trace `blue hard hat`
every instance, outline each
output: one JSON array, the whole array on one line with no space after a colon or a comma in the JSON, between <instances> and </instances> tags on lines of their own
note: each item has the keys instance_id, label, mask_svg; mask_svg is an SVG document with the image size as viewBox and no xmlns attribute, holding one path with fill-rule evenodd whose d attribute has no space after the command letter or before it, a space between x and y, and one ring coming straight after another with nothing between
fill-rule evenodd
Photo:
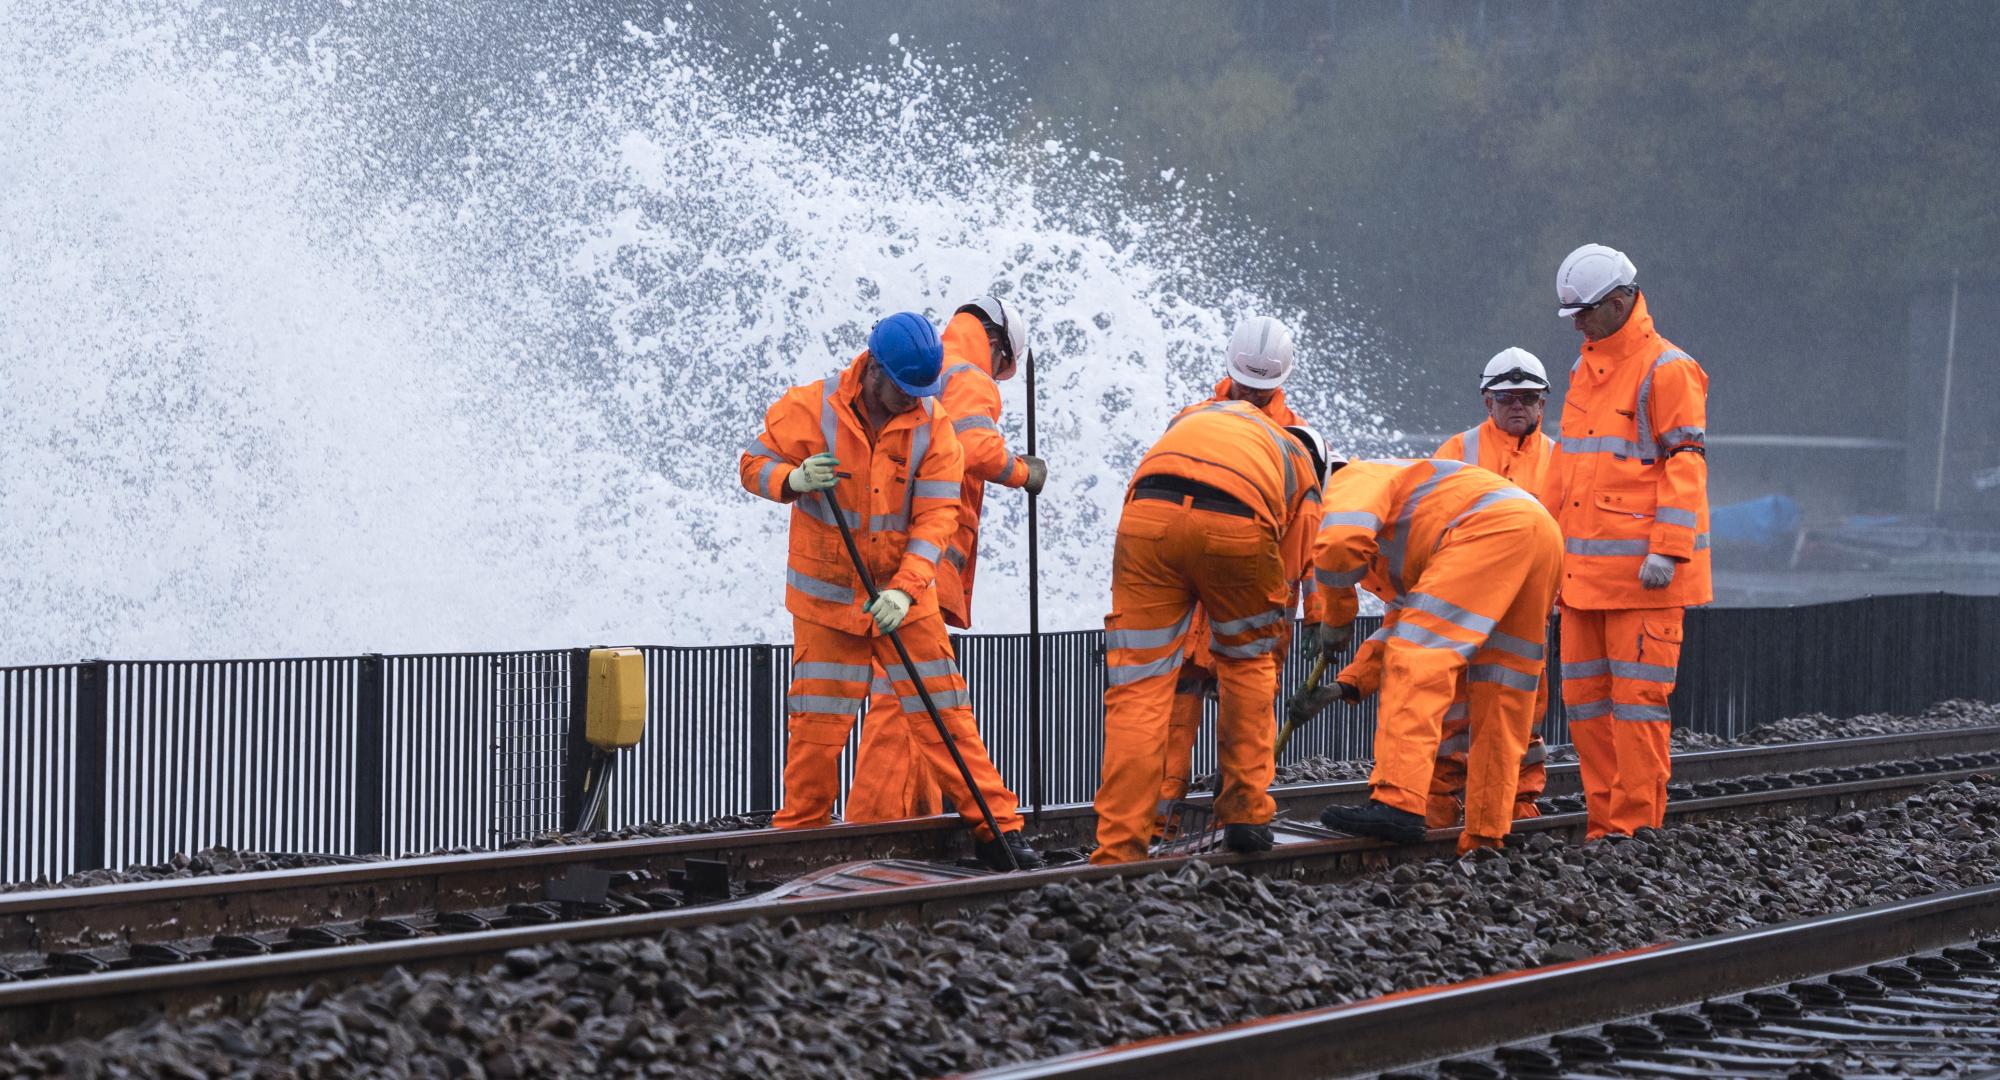
<instances>
[{"instance_id":1,"label":"blue hard hat","mask_svg":"<svg viewBox=\"0 0 2000 1080\"><path fill-rule=\"evenodd\" d=\"M933 325L921 315L902 311L880 321L872 329L868 339L868 351L904 392L917 397L934 396L940 389L939 378L943 355L941 341Z\"/></svg>"}]
</instances>

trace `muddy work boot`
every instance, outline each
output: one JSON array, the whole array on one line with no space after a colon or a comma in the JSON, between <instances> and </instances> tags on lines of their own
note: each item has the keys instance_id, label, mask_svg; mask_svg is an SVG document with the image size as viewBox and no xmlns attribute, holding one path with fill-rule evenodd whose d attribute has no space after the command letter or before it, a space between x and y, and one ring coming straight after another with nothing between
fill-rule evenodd
<instances>
[{"instance_id":1,"label":"muddy work boot","mask_svg":"<svg viewBox=\"0 0 2000 1080\"><path fill-rule=\"evenodd\" d=\"M974 852L976 859L987 868L997 871L1008 871L1014 869L1014 865L1010 864L1007 853L1010 849L1021 870L1033 870L1042 868L1047 864L1042 856L1027 843L1021 831L1017 830L1003 834L999 840L982 841L975 843Z\"/></svg>"},{"instance_id":2,"label":"muddy work boot","mask_svg":"<svg viewBox=\"0 0 2000 1080\"><path fill-rule=\"evenodd\" d=\"M1383 839L1402 844L1411 844L1423 841L1426 829L1425 817L1371 800L1362 806L1328 806L1319 817L1325 827L1340 832Z\"/></svg>"},{"instance_id":3,"label":"muddy work boot","mask_svg":"<svg viewBox=\"0 0 2000 1080\"><path fill-rule=\"evenodd\" d=\"M1256 853L1272 850L1274 843L1273 829L1267 824L1227 824L1225 828L1223 841L1225 849L1237 853Z\"/></svg>"}]
</instances>

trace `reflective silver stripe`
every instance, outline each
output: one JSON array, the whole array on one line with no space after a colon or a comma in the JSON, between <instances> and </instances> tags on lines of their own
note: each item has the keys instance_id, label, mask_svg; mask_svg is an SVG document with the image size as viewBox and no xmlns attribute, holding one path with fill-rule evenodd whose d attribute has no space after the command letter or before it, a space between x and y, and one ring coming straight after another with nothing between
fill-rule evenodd
<instances>
[{"instance_id":1,"label":"reflective silver stripe","mask_svg":"<svg viewBox=\"0 0 2000 1080\"><path fill-rule=\"evenodd\" d=\"M1693 550L1704 550L1710 547L1711 539L1709 533L1700 533L1695 537L1693 545Z\"/></svg>"},{"instance_id":2,"label":"reflective silver stripe","mask_svg":"<svg viewBox=\"0 0 2000 1080\"><path fill-rule=\"evenodd\" d=\"M999 431L998 425L993 419L982 415L976 415L956 419L953 424L954 431L961 434L969 430L978 429Z\"/></svg>"},{"instance_id":3,"label":"reflective silver stripe","mask_svg":"<svg viewBox=\"0 0 2000 1080\"><path fill-rule=\"evenodd\" d=\"M1001 470L1001 475L1006 476L1013 472L1017 459L1011 450L1003 450L1003 460Z\"/></svg>"},{"instance_id":4,"label":"reflective silver stripe","mask_svg":"<svg viewBox=\"0 0 2000 1080\"><path fill-rule=\"evenodd\" d=\"M837 454L837 436L838 428L832 399L838 388L839 374L835 373L822 379L822 398L821 425L826 452Z\"/></svg>"},{"instance_id":5,"label":"reflective silver stripe","mask_svg":"<svg viewBox=\"0 0 2000 1080\"><path fill-rule=\"evenodd\" d=\"M1476 465L1478 461L1480 427L1476 426L1461 433L1462 449L1459 459L1468 464Z\"/></svg>"},{"instance_id":6,"label":"reflective silver stripe","mask_svg":"<svg viewBox=\"0 0 2000 1080\"><path fill-rule=\"evenodd\" d=\"M766 458L778 461L784 460L783 456L776 451L771 449L762 442L760 437L754 437L745 443L741 450L743 454L754 457Z\"/></svg>"},{"instance_id":7,"label":"reflective silver stripe","mask_svg":"<svg viewBox=\"0 0 2000 1080\"><path fill-rule=\"evenodd\" d=\"M1381 519L1372 512L1362 511L1330 511L1321 516L1320 530L1337 527L1354 527L1366 529L1372 532L1379 532L1382 524Z\"/></svg>"},{"instance_id":8,"label":"reflective silver stripe","mask_svg":"<svg viewBox=\"0 0 2000 1080\"><path fill-rule=\"evenodd\" d=\"M1667 524L1693 529L1699 523L1695 512L1678 508L1665 506L1656 508L1656 520Z\"/></svg>"},{"instance_id":9,"label":"reflective silver stripe","mask_svg":"<svg viewBox=\"0 0 2000 1080\"><path fill-rule=\"evenodd\" d=\"M958 495L957 486L946 482L933 481L921 482L917 479L923 460L929 448L931 439L931 421L936 416L933 399L921 399L926 418L912 432L907 474L906 496L901 518L902 523L898 531L906 531L913 514L913 501L925 484L948 486L951 490L943 495L935 495L928 491L921 492L925 497L957 499Z\"/></svg>"},{"instance_id":10,"label":"reflective silver stripe","mask_svg":"<svg viewBox=\"0 0 2000 1080\"><path fill-rule=\"evenodd\" d=\"M922 539L913 539L908 542L906 549L909 553L913 554L934 564L938 562L942 554L941 549L935 544Z\"/></svg>"},{"instance_id":11,"label":"reflective silver stripe","mask_svg":"<svg viewBox=\"0 0 2000 1080\"><path fill-rule=\"evenodd\" d=\"M1111 665L1108 670L1108 685L1117 686L1126 685L1152 677L1175 674L1182 662L1182 653L1177 649L1166 656L1146 664L1132 665Z\"/></svg>"},{"instance_id":12,"label":"reflective silver stripe","mask_svg":"<svg viewBox=\"0 0 2000 1080\"><path fill-rule=\"evenodd\" d=\"M788 695L786 700L788 711L794 713L824 713L851 716L857 712L864 703L865 699L852 697L813 695Z\"/></svg>"},{"instance_id":13,"label":"reflective silver stripe","mask_svg":"<svg viewBox=\"0 0 2000 1080\"><path fill-rule=\"evenodd\" d=\"M1139 650L1157 648L1178 642L1182 639L1192 619L1192 607L1172 627L1149 630L1122 629L1107 631L1105 641L1106 651L1117 649Z\"/></svg>"},{"instance_id":14,"label":"reflective silver stripe","mask_svg":"<svg viewBox=\"0 0 2000 1080\"><path fill-rule=\"evenodd\" d=\"M1520 763L1524 766L1530 766L1543 763L1547 756L1547 747L1545 743L1537 741L1531 743L1523 755Z\"/></svg>"},{"instance_id":15,"label":"reflective silver stripe","mask_svg":"<svg viewBox=\"0 0 2000 1080\"><path fill-rule=\"evenodd\" d=\"M1609 661L1602 658L1596 659L1570 662L1566 660L1561 667L1565 681L1603 676L1610 673Z\"/></svg>"},{"instance_id":16,"label":"reflective silver stripe","mask_svg":"<svg viewBox=\"0 0 2000 1080\"><path fill-rule=\"evenodd\" d=\"M1215 621L1211 623L1213 633L1221 635L1234 635L1252 629L1272 624L1282 620L1284 612L1280 609L1275 609L1261 613L1232 620Z\"/></svg>"},{"instance_id":17,"label":"reflective silver stripe","mask_svg":"<svg viewBox=\"0 0 2000 1080\"><path fill-rule=\"evenodd\" d=\"M1486 647L1500 650L1533 661L1545 660L1546 650L1544 645L1533 643L1506 633L1495 630L1486 638Z\"/></svg>"},{"instance_id":18,"label":"reflective silver stripe","mask_svg":"<svg viewBox=\"0 0 2000 1080\"><path fill-rule=\"evenodd\" d=\"M938 393L942 394L949 386L952 380L958 375L967 371L977 370L976 366L969 362L961 362L944 369L941 374Z\"/></svg>"},{"instance_id":19,"label":"reflective silver stripe","mask_svg":"<svg viewBox=\"0 0 2000 1080\"><path fill-rule=\"evenodd\" d=\"M1440 741L1436 757L1439 761L1468 753L1470 745L1470 731L1462 731ZM1446 720L1451 719L1448 713Z\"/></svg>"},{"instance_id":20,"label":"reflective silver stripe","mask_svg":"<svg viewBox=\"0 0 2000 1080\"><path fill-rule=\"evenodd\" d=\"M768 461L761 467L758 479L758 486L760 491L769 492L771 477L778 463L777 461Z\"/></svg>"},{"instance_id":21,"label":"reflective silver stripe","mask_svg":"<svg viewBox=\"0 0 2000 1080\"><path fill-rule=\"evenodd\" d=\"M1669 706L1632 704L1613 701L1611 708L1611 713L1614 719L1622 721L1671 721L1671 716Z\"/></svg>"},{"instance_id":22,"label":"reflective silver stripe","mask_svg":"<svg viewBox=\"0 0 2000 1080\"><path fill-rule=\"evenodd\" d=\"M1452 519L1440 533L1439 542L1441 543L1445 532L1455 528L1469 517L1495 504L1506 501L1519 501L1538 502L1534 497L1515 487L1507 487L1480 495L1472 504Z\"/></svg>"},{"instance_id":23,"label":"reflective silver stripe","mask_svg":"<svg viewBox=\"0 0 2000 1080\"><path fill-rule=\"evenodd\" d=\"M886 514L869 517L869 529L874 532L906 532L908 527L908 518L903 514Z\"/></svg>"},{"instance_id":24,"label":"reflective silver stripe","mask_svg":"<svg viewBox=\"0 0 2000 1080\"><path fill-rule=\"evenodd\" d=\"M1609 660L1610 674L1615 678L1661 683L1671 685L1676 681L1677 669L1670 666L1615 660Z\"/></svg>"},{"instance_id":25,"label":"reflective silver stripe","mask_svg":"<svg viewBox=\"0 0 2000 1080\"><path fill-rule=\"evenodd\" d=\"M1366 576L1366 567L1349 571L1340 571L1316 570L1315 578L1319 585L1331 588L1342 588L1354 586Z\"/></svg>"},{"instance_id":26,"label":"reflective silver stripe","mask_svg":"<svg viewBox=\"0 0 2000 1080\"><path fill-rule=\"evenodd\" d=\"M870 680L870 689L873 694L894 696L895 692L893 685L884 677L877 675Z\"/></svg>"},{"instance_id":27,"label":"reflective silver stripe","mask_svg":"<svg viewBox=\"0 0 2000 1080\"><path fill-rule=\"evenodd\" d=\"M955 662L948 657L927 661L917 662L915 666L918 673L925 679L930 679L951 674L956 671ZM892 681L911 682L908 671L901 663L888 665L884 671Z\"/></svg>"},{"instance_id":28,"label":"reflective silver stripe","mask_svg":"<svg viewBox=\"0 0 2000 1080\"><path fill-rule=\"evenodd\" d=\"M933 692L931 696L934 703L940 710L950 708L971 706L971 699L968 691L960 689L941 692ZM921 697L917 695L900 696L900 703L904 713L922 715L927 711Z\"/></svg>"},{"instance_id":29,"label":"reflective silver stripe","mask_svg":"<svg viewBox=\"0 0 2000 1080\"><path fill-rule=\"evenodd\" d=\"M1368 636L1364 641L1380 643L1386 640L1394 628L1392 625L1386 625L1379 628Z\"/></svg>"},{"instance_id":30,"label":"reflective silver stripe","mask_svg":"<svg viewBox=\"0 0 2000 1080\"><path fill-rule=\"evenodd\" d=\"M1625 540L1565 538L1564 549L1566 554L1589 556L1643 556L1649 553L1649 541L1644 539Z\"/></svg>"},{"instance_id":31,"label":"reflective silver stripe","mask_svg":"<svg viewBox=\"0 0 2000 1080\"><path fill-rule=\"evenodd\" d=\"M949 481L934 480L930 481L916 481L915 497L957 500L960 495L960 485Z\"/></svg>"},{"instance_id":32,"label":"reflective silver stripe","mask_svg":"<svg viewBox=\"0 0 2000 1080\"><path fill-rule=\"evenodd\" d=\"M874 671L870 665L853 665L824 662L802 662L792 665L792 675L793 679L819 679L852 682L869 682Z\"/></svg>"},{"instance_id":33,"label":"reflective silver stripe","mask_svg":"<svg viewBox=\"0 0 2000 1080\"><path fill-rule=\"evenodd\" d=\"M1602 436L1590 437L1572 436L1564 434L1559 442L1564 453L1577 454L1590 453L1608 453L1622 457L1649 460L1653 455L1651 446L1643 451L1637 443L1615 436Z\"/></svg>"},{"instance_id":34,"label":"reflective silver stripe","mask_svg":"<svg viewBox=\"0 0 2000 1080\"><path fill-rule=\"evenodd\" d=\"M799 498L794 504L801 511L831 527L837 527L837 523L827 508L827 501L817 494ZM846 518L850 528L860 528L862 520L858 512L844 507L841 514Z\"/></svg>"},{"instance_id":35,"label":"reflective silver stripe","mask_svg":"<svg viewBox=\"0 0 2000 1080\"><path fill-rule=\"evenodd\" d=\"M1476 664L1469 667L1467 675L1468 681L1498 684L1518 691L1533 692L1539 688L1540 680L1538 676L1521 672L1496 664Z\"/></svg>"},{"instance_id":36,"label":"reflective silver stripe","mask_svg":"<svg viewBox=\"0 0 2000 1080\"><path fill-rule=\"evenodd\" d=\"M1664 457L1665 452L1679 446L1705 444L1705 428L1694 426L1684 426L1661 434L1658 439L1658 444Z\"/></svg>"},{"instance_id":37,"label":"reflective silver stripe","mask_svg":"<svg viewBox=\"0 0 2000 1080\"><path fill-rule=\"evenodd\" d=\"M1223 644L1211 634L1210 641L1211 652L1216 656L1230 658L1249 658L1267 654L1273 651L1277 643L1276 637L1266 637L1247 644L1237 645Z\"/></svg>"},{"instance_id":38,"label":"reflective silver stripe","mask_svg":"<svg viewBox=\"0 0 2000 1080\"><path fill-rule=\"evenodd\" d=\"M1253 405L1244 410L1229 407L1245 402L1212 402L1203 412L1220 411L1244 417L1258 424L1279 452L1285 480L1284 507L1289 509L1297 493L1297 476L1293 456L1307 457L1306 453L1301 446ZM1281 517L1281 514L1274 513L1273 517Z\"/></svg>"},{"instance_id":39,"label":"reflective silver stripe","mask_svg":"<svg viewBox=\"0 0 2000 1080\"><path fill-rule=\"evenodd\" d=\"M1611 715L1612 703L1608 698L1575 705L1565 705L1565 715L1570 722L1602 718Z\"/></svg>"},{"instance_id":40,"label":"reflective silver stripe","mask_svg":"<svg viewBox=\"0 0 2000 1080\"><path fill-rule=\"evenodd\" d=\"M1388 636L1392 640L1402 640L1425 648L1452 651L1468 659L1479 648L1476 644L1454 640L1424 628L1407 623L1399 623Z\"/></svg>"},{"instance_id":41,"label":"reflective silver stripe","mask_svg":"<svg viewBox=\"0 0 2000 1080\"><path fill-rule=\"evenodd\" d=\"M967 556L955 548L948 548L943 555L944 560L960 570L964 569L967 563Z\"/></svg>"},{"instance_id":42,"label":"reflective silver stripe","mask_svg":"<svg viewBox=\"0 0 2000 1080\"><path fill-rule=\"evenodd\" d=\"M819 580L788 567L787 574L787 581L790 586L815 598L842 603L853 603L857 596L851 587Z\"/></svg>"},{"instance_id":43,"label":"reflective silver stripe","mask_svg":"<svg viewBox=\"0 0 2000 1080\"><path fill-rule=\"evenodd\" d=\"M1469 715L1469 703L1463 700L1453 701L1444 714L1444 721L1466 720Z\"/></svg>"},{"instance_id":44,"label":"reflective silver stripe","mask_svg":"<svg viewBox=\"0 0 2000 1080\"><path fill-rule=\"evenodd\" d=\"M1413 592L1404 599L1404 606L1445 620L1474 634L1487 635L1492 631L1497 621L1434 596L1420 592Z\"/></svg>"},{"instance_id":45,"label":"reflective silver stripe","mask_svg":"<svg viewBox=\"0 0 2000 1080\"><path fill-rule=\"evenodd\" d=\"M1424 459L1434 469L1433 473L1412 491L1395 523L1393 535L1382 545L1382 554L1390 569L1390 583L1399 594L1405 592L1407 587L1403 578L1410 527L1417 509L1425 498L1447 477L1466 467L1463 463L1444 459Z\"/></svg>"},{"instance_id":46,"label":"reflective silver stripe","mask_svg":"<svg viewBox=\"0 0 2000 1080\"><path fill-rule=\"evenodd\" d=\"M1676 348L1666 348L1655 358L1640 384L1635 410L1636 442L1647 449L1647 453L1639 456L1652 457L1656 455L1657 442L1652 429L1650 413L1650 397L1654 376L1658 369L1671 361L1679 359L1691 359L1688 354Z\"/></svg>"}]
</instances>

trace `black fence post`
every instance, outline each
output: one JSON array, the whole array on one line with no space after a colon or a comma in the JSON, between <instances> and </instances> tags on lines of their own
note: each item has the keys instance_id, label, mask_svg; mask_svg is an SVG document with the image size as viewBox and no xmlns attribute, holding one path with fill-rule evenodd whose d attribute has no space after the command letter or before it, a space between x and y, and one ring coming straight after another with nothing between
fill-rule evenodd
<instances>
[{"instance_id":1,"label":"black fence post","mask_svg":"<svg viewBox=\"0 0 2000 1080\"><path fill-rule=\"evenodd\" d=\"M590 650L586 648L570 649L569 713L561 739L561 768L559 822L562 831L573 832L579 828L584 801L584 786L591 759L591 749L586 739Z\"/></svg>"},{"instance_id":2,"label":"black fence post","mask_svg":"<svg viewBox=\"0 0 2000 1080\"><path fill-rule=\"evenodd\" d=\"M751 645L750 756L750 805L753 810L777 809L775 778L781 768L777 735L780 718L776 705L775 648L767 644Z\"/></svg>"},{"instance_id":3,"label":"black fence post","mask_svg":"<svg viewBox=\"0 0 2000 1080\"><path fill-rule=\"evenodd\" d=\"M73 871L97 870L107 867L108 795L108 730L109 696L108 661L87 659L79 668L73 783Z\"/></svg>"},{"instance_id":4,"label":"black fence post","mask_svg":"<svg viewBox=\"0 0 2000 1080\"><path fill-rule=\"evenodd\" d=\"M379 654L368 654L359 658L356 668L355 702L354 817L354 843L356 855L384 854L385 699L383 657Z\"/></svg>"}]
</instances>

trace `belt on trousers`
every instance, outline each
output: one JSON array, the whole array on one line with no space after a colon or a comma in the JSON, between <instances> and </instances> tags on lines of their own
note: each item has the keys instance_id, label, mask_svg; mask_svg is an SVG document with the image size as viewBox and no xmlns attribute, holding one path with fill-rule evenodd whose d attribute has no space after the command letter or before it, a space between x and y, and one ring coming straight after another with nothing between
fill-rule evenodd
<instances>
[{"instance_id":1,"label":"belt on trousers","mask_svg":"<svg viewBox=\"0 0 2000 1080\"><path fill-rule=\"evenodd\" d=\"M1185 502L1196 508L1240 517L1255 518L1255 512L1244 503L1219 488L1182 477L1164 474L1155 474L1139 479L1134 486L1131 500L1153 499L1179 503Z\"/></svg>"}]
</instances>

